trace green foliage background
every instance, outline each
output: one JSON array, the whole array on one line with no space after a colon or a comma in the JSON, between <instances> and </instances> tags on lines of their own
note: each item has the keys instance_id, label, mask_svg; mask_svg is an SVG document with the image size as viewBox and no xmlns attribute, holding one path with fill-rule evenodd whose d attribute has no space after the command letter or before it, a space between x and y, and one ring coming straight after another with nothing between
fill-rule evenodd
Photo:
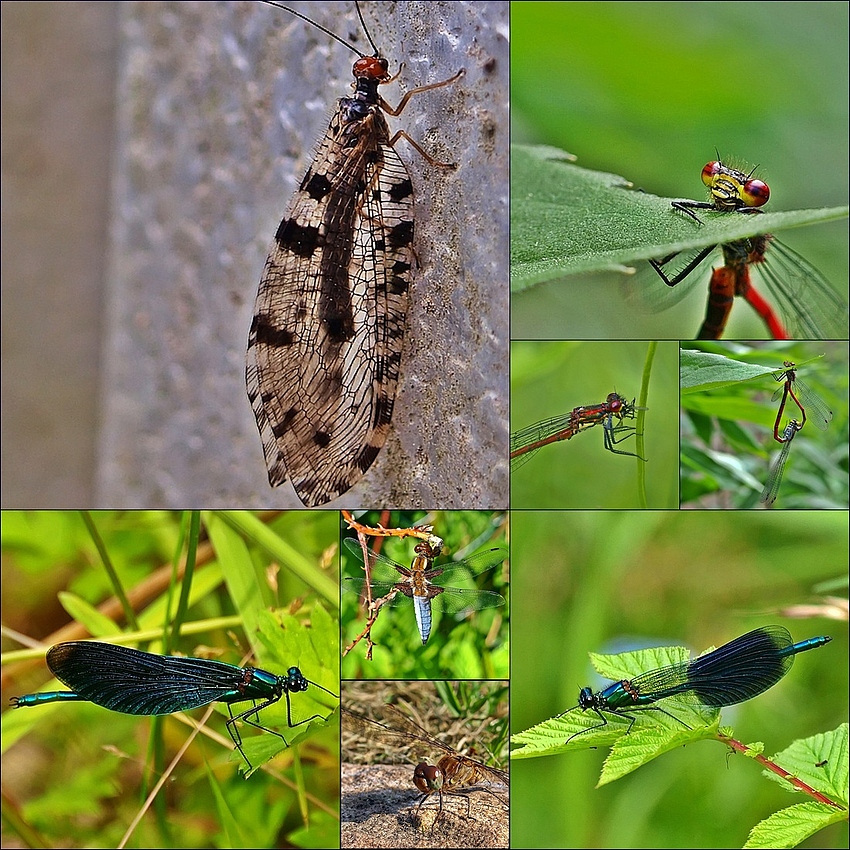
<instances>
[{"instance_id":1,"label":"green foliage background","mask_svg":"<svg viewBox=\"0 0 850 850\"><path fill-rule=\"evenodd\" d=\"M825 432L818 429L811 418L793 440L775 507L779 509L846 509L848 505L848 345L842 342L766 342L740 343L720 340L682 343L683 382L682 391L682 504L686 509L703 508L742 509L761 508L760 497L769 469L781 447L773 438L773 427L780 402L771 399L779 386L769 374L746 380L744 369L756 364L781 370L784 359L803 365L797 375L834 414ZM700 381L701 369L693 370L690 361L700 362L700 353L723 357L710 381L724 382L718 386L685 385L693 380ZM789 398L781 420L780 429L793 417L800 419L799 411Z\"/></svg>"},{"instance_id":2,"label":"green foliage background","mask_svg":"<svg viewBox=\"0 0 850 850\"><path fill-rule=\"evenodd\" d=\"M724 160L759 164L758 175L771 186L770 211L846 205L848 193L848 20L846 4L837 2L738 3L516 2L511 7L511 79L512 143L549 144L577 155L577 165L618 174L650 193L704 200L700 169L719 152ZM535 287L511 299L514 337L549 335L575 339L590 336L623 337L622 275L607 274L578 277ZM779 237L815 265L846 298L848 281L848 245L846 220L780 232ZM672 325L696 332L704 309L705 294L693 292L671 311L655 316L628 311L628 323L637 337L658 338ZM726 337L763 338L763 326L745 305L736 305Z\"/></svg>"},{"instance_id":3,"label":"green foliage background","mask_svg":"<svg viewBox=\"0 0 850 850\"><path fill-rule=\"evenodd\" d=\"M630 400L639 396L648 343L632 341L513 341L511 347L512 433L540 420L569 413L574 407L604 402L609 392L616 391ZM638 508L637 459L613 454L604 450L602 426L595 426L569 440L544 447L510 476L512 508ZM676 343L664 342L658 344L651 372L644 424L647 502L651 508L678 508L678 352ZM635 453L636 441L632 436L616 448Z\"/></svg>"}]
</instances>

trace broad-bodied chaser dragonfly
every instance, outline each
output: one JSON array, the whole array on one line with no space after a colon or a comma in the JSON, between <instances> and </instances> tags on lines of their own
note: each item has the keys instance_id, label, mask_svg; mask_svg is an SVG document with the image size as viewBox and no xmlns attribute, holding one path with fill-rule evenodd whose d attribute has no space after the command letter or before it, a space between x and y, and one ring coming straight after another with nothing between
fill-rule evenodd
<instances>
[{"instance_id":1,"label":"broad-bodied chaser dragonfly","mask_svg":"<svg viewBox=\"0 0 850 850\"><path fill-rule=\"evenodd\" d=\"M370 578L368 582L373 600L383 599L382 605L397 605L408 599L412 600L419 632L423 645L427 642L431 629L431 604L450 614L505 605L505 598L496 592L451 587L433 582L438 578L442 581L468 581L473 577L499 565L509 555L505 549L495 548L477 553L464 560L442 566L433 566L434 554L426 544L419 543L410 569L369 548ZM364 595L367 587L366 579L344 578L343 589ZM343 543L362 565L363 561L362 547L356 538L346 538Z\"/></svg>"},{"instance_id":2,"label":"broad-bodied chaser dragonfly","mask_svg":"<svg viewBox=\"0 0 850 850\"><path fill-rule=\"evenodd\" d=\"M421 760L414 769L413 782L422 795L416 808L416 816L425 801L434 794L439 795L439 809L432 826L437 824L443 809L444 794L463 797L467 804L467 818L470 813L469 794L474 791L484 792L495 798L503 809L507 808L506 798L509 786L509 777L507 771L487 765L473 758L463 755L452 747L431 735L407 715L394 706L383 706L382 719L387 722L381 723L342 707L343 731L361 735L370 741L386 745L396 752L404 751L411 760ZM434 757L437 753L441 754L436 764L430 764L426 759ZM495 786L501 793L484 786Z\"/></svg>"}]
</instances>

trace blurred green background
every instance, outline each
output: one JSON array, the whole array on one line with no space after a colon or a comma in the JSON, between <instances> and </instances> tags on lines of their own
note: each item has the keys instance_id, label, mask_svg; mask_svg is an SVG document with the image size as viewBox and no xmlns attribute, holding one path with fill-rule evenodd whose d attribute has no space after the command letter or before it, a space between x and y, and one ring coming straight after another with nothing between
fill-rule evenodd
<instances>
[{"instance_id":1,"label":"blurred green background","mask_svg":"<svg viewBox=\"0 0 850 850\"><path fill-rule=\"evenodd\" d=\"M682 508L762 509L759 499L769 471L781 448L772 435L780 400L771 401L775 391L783 386L769 376L683 393L681 427L682 473ZM743 342L722 340L685 342L682 349L721 355L741 363L772 366L781 371L784 359L801 364L798 376L834 414L825 431L821 431L811 418L794 438L775 505L776 509L847 509L848 503L848 355L847 342ZM783 428L792 417L800 419L799 410L789 398L779 426Z\"/></svg>"},{"instance_id":2,"label":"blurred green background","mask_svg":"<svg viewBox=\"0 0 850 850\"><path fill-rule=\"evenodd\" d=\"M639 397L648 342L514 341L511 345L511 433L549 417L567 414L577 406L602 403L613 390L630 399ZM595 426L567 441L544 447L511 475L511 503L513 508L638 508L637 459L613 454L603 448L602 426ZM658 508L678 508L678 344L664 341L658 344L650 377L645 424L645 468L648 506ZM616 447L632 453L636 450L633 436Z\"/></svg>"},{"instance_id":3,"label":"blurred green background","mask_svg":"<svg viewBox=\"0 0 850 850\"><path fill-rule=\"evenodd\" d=\"M516 2L511 5L511 97L513 142L554 145L577 155L579 166L617 173L649 193L704 201L700 171L719 149L722 159L750 162L771 188L770 210L845 205L848 197L848 14L844 2L695 2L689 3L567 2ZM669 338L669 327L682 327L681 338L695 334L705 308L705 290L698 286L675 309L653 316L625 308L620 275L596 275L541 285L512 297L512 329L516 336ZM847 220L781 232L778 237L814 264L846 298L848 283ZM760 339L766 333L748 305L736 304L725 336Z\"/></svg>"},{"instance_id":4,"label":"blurred green background","mask_svg":"<svg viewBox=\"0 0 850 850\"><path fill-rule=\"evenodd\" d=\"M506 600L506 605L477 611L467 616L447 615L434 608L432 633L424 647L418 632L412 602L405 600L397 605L382 608L371 632L375 645L371 660L366 660L367 644L363 638L342 659L342 678L347 679L505 679L509 677L510 630L509 562L507 558L502 564L477 576L472 584L458 585L500 593ZM444 540L443 554L436 560L436 566L450 566L452 561L470 556L483 549L496 548L508 549L508 513L503 511L367 511L354 513L357 521L367 527L408 528L418 525L433 525L433 533ZM342 648L348 648L365 629L367 618L355 592L343 591L341 601ZM408 568L414 556L415 539L390 537L382 539L371 537L368 546ZM362 563L345 547L340 545L342 577L363 578ZM341 527L341 537L357 537L343 520Z\"/></svg>"},{"instance_id":5,"label":"blurred green background","mask_svg":"<svg viewBox=\"0 0 850 850\"><path fill-rule=\"evenodd\" d=\"M834 640L821 650L800 657L788 675L771 690L746 703L723 709L723 725L732 725L739 741L764 741L766 755L774 754L796 739L836 728L848 715L847 579L848 529L846 512L745 513L741 512L512 512L513 626L514 661L511 684L511 731L522 731L576 704L580 687L603 685L589 663L588 652L618 652L643 646L684 645L699 653L762 625L784 624L796 640L827 633ZM512 763L512 840L522 847L623 847L718 847L741 847L753 825L769 814L804 799L761 777L761 768L748 758L730 757L720 743L702 742L667 754L617 782L595 789L606 749ZM804 847L846 847L847 825L816 834ZM790 606L821 605L790 618ZM825 603L827 593L840 598Z\"/></svg>"}]
</instances>

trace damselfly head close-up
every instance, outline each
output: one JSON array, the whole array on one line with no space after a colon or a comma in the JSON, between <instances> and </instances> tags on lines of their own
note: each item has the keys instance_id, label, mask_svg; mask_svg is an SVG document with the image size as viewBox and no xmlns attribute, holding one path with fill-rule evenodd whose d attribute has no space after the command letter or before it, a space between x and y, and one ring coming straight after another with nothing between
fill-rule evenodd
<instances>
[{"instance_id":1,"label":"damselfly head close-up","mask_svg":"<svg viewBox=\"0 0 850 850\"><path fill-rule=\"evenodd\" d=\"M705 318L696 335L698 339L717 339L723 335L734 301L738 297L747 302L762 320L772 339L787 339L798 336L805 338L848 338L848 306L846 300L811 263L770 234L756 232L750 237L719 244L723 264L712 261ZM671 203L672 209L692 219L696 225L703 225L702 215L714 213L759 214L770 197L770 189L764 181L755 177L757 166L745 172L722 162L719 157L702 168L701 178L708 191L708 201L679 200ZM708 245L650 260L650 265L668 287L678 286L693 275L702 276L718 245Z\"/></svg>"}]
</instances>

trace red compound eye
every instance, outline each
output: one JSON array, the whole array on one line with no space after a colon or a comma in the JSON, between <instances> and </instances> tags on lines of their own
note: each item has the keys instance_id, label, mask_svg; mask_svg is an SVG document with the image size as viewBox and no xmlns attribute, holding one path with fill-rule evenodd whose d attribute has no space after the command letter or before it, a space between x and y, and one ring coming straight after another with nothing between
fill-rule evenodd
<instances>
[{"instance_id":1,"label":"red compound eye","mask_svg":"<svg viewBox=\"0 0 850 850\"><path fill-rule=\"evenodd\" d=\"M770 192L768 185L762 181L753 179L746 182L742 188L741 199L747 207L759 207L765 204L769 200Z\"/></svg>"},{"instance_id":2,"label":"red compound eye","mask_svg":"<svg viewBox=\"0 0 850 850\"><path fill-rule=\"evenodd\" d=\"M622 406L622 401L617 393L610 393L607 398L607 402L609 407L612 412L616 412L620 410Z\"/></svg>"},{"instance_id":3,"label":"red compound eye","mask_svg":"<svg viewBox=\"0 0 850 850\"><path fill-rule=\"evenodd\" d=\"M701 175L702 182L707 186L711 186L717 174L722 171L722 167L721 163L717 161L713 161L706 164L703 169Z\"/></svg>"}]
</instances>

